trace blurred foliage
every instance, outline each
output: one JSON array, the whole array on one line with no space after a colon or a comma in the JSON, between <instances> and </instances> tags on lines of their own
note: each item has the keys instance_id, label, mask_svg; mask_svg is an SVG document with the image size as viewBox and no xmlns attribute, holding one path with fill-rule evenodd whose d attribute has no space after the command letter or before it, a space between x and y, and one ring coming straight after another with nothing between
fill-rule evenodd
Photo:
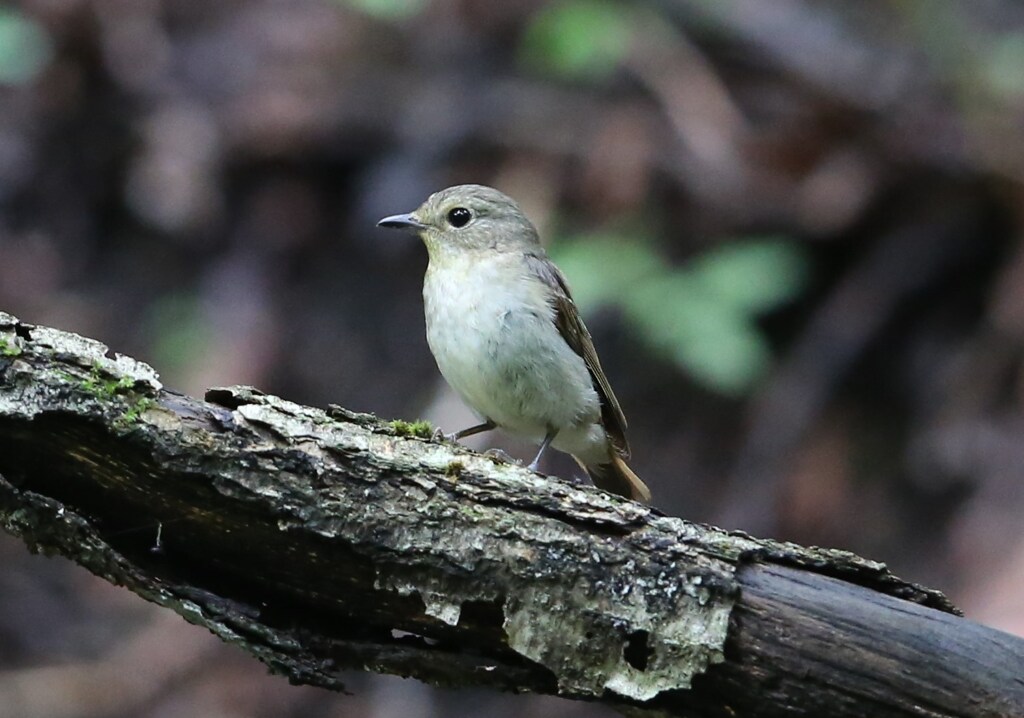
<instances>
[{"instance_id":1,"label":"blurred foliage","mask_svg":"<svg viewBox=\"0 0 1024 718\"><path fill-rule=\"evenodd\" d=\"M628 4L606 0L566 0L546 5L532 17L522 40L521 55L526 66L569 79L602 79L614 71L628 53L633 37L633 7Z\"/></svg>"},{"instance_id":2,"label":"blurred foliage","mask_svg":"<svg viewBox=\"0 0 1024 718\"><path fill-rule=\"evenodd\" d=\"M182 293L175 293L155 299L148 307L144 323L151 340L152 364L161 367L161 371L171 376L181 374L207 352L212 344L212 331L206 319L207 315L199 298L193 295Z\"/></svg>"},{"instance_id":3,"label":"blurred foliage","mask_svg":"<svg viewBox=\"0 0 1024 718\"><path fill-rule=\"evenodd\" d=\"M53 55L52 41L46 31L38 22L14 9L0 7L0 84L21 84L33 81L50 61Z\"/></svg>"},{"instance_id":4,"label":"blurred foliage","mask_svg":"<svg viewBox=\"0 0 1024 718\"><path fill-rule=\"evenodd\" d=\"M334 0L340 4L349 6L366 14L377 18L391 20L402 19L414 16L421 12L427 4L427 0Z\"/></svg>"},{"instance_id":5,"label":"blurred foliage","mask_svg":"<svg viewBox=\"0 0 1024 718\"><path fill-rule=\"evenodd\" d=\"M987 55L987 64L983 69L982 76L994 93L1007 99L1021 102L1024 98L1024 33L1016 32L1006 34L998 39Z\"/></svg>"},{"instance_id":6,"label":"blurred foliage","mask_svg":"<svg viewBox=\"0 0 1024 718\"><path fill-rule=\"evenodd\" d=\"M570 278L576 301L584 312L609 305L621 310L647 345L676 364L704 386L726 395L739 396L749 391L771 366L771 356L768 340L757 324L758 317L794 299L805 285L809 268L803 248L790 240L768 237L725 242L677 268L653 248L651 242L610 235L591 235L569 238L556 244L551 254Z\"/></svg>"},{"instance_id":7,"label":"blurred foliage","mask_svg":"<svg viewBox=\"0 0 1024 718\"><path fill-rule=\"evenodd\" d=\"M153 363L174 388L198 395L209 385L245 381L303 403L338 403L457 429L464 417L440 378L422 335L422 248L373 236L376 218L416 206L429 192L460 181L492 184L522 202L543 232L570 213L605 231L568 239L552 247L585 313L630 426L634 465L667 513L807 543L842 546L889 562L908 577L949 589L972 617L1024 634L1021 451L1024 404L1024 8L1018 0L785 0L732 0L495 2L486 0L250 0L240 3L18 0L0 8L0 306L26 320L80 332ZM407 714L386 701L405 690L424 715L592 715L596 706L523 701L513 710L396 680L361 704L312 692L324 705L302 704L301 693L224 652L183 677L145 677L164 697L123 706L123 716L247 714L278 716ZM109 671L83 682L75 656L104 653L68 636L67 620L102 623L77 609L92 594L98 611L114 610L105 595L70 587L60 605L47 585L12 598L35 574L0 543L1 669L66 666L73 683L47 678L35 703L46 716L53 694L67 698L67 715L97 715L89 686L118 688ZM114 623L108 635L130 641L136 626ZM572 461L554 456L552 472L570 476ZM598 307L613 308L624 321L609 326Z\"/></svg>"}]
</instances>

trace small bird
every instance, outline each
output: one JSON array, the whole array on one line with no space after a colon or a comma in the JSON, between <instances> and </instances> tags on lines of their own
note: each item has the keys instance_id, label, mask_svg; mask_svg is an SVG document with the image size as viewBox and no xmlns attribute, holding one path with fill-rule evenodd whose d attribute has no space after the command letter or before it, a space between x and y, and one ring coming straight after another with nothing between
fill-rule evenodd
<instances>
[{"instance_id":1,"label":"small bird","mask_svg":"<svg viewBox=\"0 0 1024 718\"><path fill-rule=\"evenodd\" d=\"M600 488L636 500L650 502L650 490L625 464L630 452L625 435L626 419L602 369L590 335L571 296L566 280L540 245L537 230L513 199L490 187L470 184L450 187L433 194L414 212L384 217L377 226L414 231L422 239L430 256L423 287L427 341L440 371L448 383L484 421L450 436L455 440L498 428L541 444L530 468L535 470L549 445L572 455Z\"/></svg>"}]
</instances>

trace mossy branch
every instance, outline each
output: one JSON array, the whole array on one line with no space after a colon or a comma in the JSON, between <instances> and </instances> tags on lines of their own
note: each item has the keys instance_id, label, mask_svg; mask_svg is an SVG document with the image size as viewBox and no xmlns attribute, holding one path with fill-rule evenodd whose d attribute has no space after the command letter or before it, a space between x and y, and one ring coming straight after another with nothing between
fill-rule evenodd
<instances>
[{"instance_id":1,"label":"mossy branch","mask_svg":"<svg viewBox=\"0 0 1024 718\"><path fill-rule=\"evenodd\" d=\"M341 690L341 670L356 668L415 677L433 684L547 693L607 703L627 712L688 716L991 716L1024 714L1024 642L960 618L941 594L898 580L880 564L841 552L776 543L691 524L598 490L542 476L430 438L431 427L297 405L243 386L210 390L204 402L164 390L153 369L89 339L0 316L0 524L36 549L63 555L234 643L293 681Z\"/></svg>"}]
</instances>

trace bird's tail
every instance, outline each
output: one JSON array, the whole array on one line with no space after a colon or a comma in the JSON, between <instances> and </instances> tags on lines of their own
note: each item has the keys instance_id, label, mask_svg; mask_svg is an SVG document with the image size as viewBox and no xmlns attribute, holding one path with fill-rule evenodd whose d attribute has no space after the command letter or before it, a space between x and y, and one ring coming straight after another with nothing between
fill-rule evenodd
<instances>
[{"instance_id":1,"label":"bird's tail","mask_svg":"<svg viewBox=\"0 0 1024 718\"><path fill-rule=\"evenodd\" d=\"M651 493L649 489L644 483L613 450L608 463L587 465L579 462L589 475L597 487L633 500L649 503L651 499Z\"/></svg>"}]
</instances>

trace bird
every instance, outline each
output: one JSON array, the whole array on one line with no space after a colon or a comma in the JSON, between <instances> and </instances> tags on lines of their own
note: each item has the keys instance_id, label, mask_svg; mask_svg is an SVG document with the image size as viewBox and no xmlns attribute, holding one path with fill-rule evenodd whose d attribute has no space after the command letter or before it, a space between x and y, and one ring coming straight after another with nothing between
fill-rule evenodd
<instances>
[{"instance_id":1,"label":"bird","mask_svg":"<svg viewBox=\"0 0 1024 718\"><path fill-rule=\"evenodd\" d=\"M600 488L636 501L651 502L650 490L625 462L631 454L626 436L627 420L602 368L590 334L573 299L566 278L543 250L536 228L513 199L493 187L465 183L433 193L413 212L384 217L376 224L380 227L412 231L425 243L429 260L424 276L423 293L427 341L442 377L480 418L482 422L447 436L455 441L496 428L541 445L529 468L536 471L548 447L570 454Z\"/></svg>"}]
</instances>

